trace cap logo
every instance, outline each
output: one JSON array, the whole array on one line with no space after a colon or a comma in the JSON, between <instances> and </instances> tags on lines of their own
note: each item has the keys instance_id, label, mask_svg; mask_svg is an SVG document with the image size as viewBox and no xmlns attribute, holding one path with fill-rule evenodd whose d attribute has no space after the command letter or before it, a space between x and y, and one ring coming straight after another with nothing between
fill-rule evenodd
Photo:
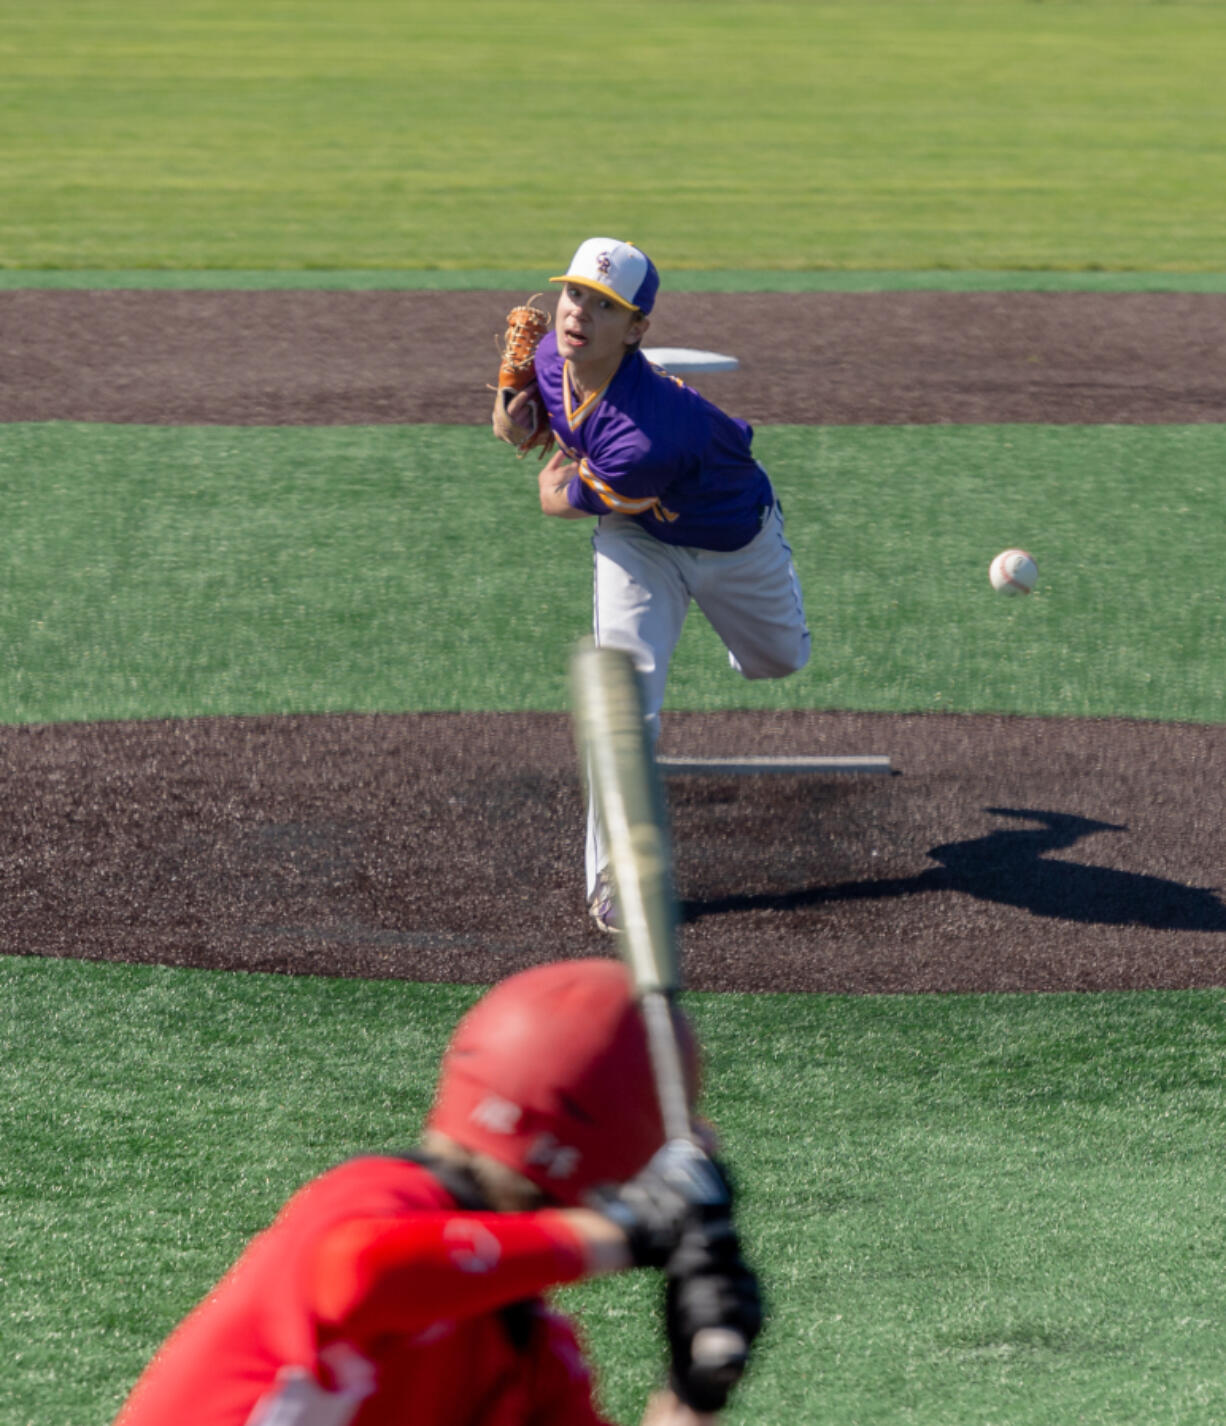
<instances>
[{"instance_id":1,"label":"cap logo","mask_svg":"<svg viewBox=\"0 0 1226 1426\"><path fill-rule=\"evenodd\" d=\"M612 268L612 255L606 251L602 251L598 256L596 260L596 267L601 277L607 279Z\"/></svg>"},{"instance_id":2,"label":"cap logo","mask_svg":"<svg viewBox=\"0 0 1226 1426\"><path fill-rule=\"evenodd\" d=\"M523 1114L522 1107L495 1095L489 1095L480 1101L471 1112L472 1121L492 1133L509 1135L515 1133Z\"/></svg>"}]
</instances>

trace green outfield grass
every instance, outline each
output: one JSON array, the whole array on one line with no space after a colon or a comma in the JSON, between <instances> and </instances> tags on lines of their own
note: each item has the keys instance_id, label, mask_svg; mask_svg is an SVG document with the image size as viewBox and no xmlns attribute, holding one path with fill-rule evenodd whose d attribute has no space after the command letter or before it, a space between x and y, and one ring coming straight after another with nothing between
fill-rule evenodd
<instances>
[{"instance_id":1,"label":"green outfield grass","mask_svg":"<svg viewBox=\"0 0 1226 1426\"><path fill-rule=\"evenodd\" d=\"M1221 83L1220 4L1080 3L828 3L630 0L615 11L548 0L473 0L441 8L426 0L307 0L293 5L191 0L169 7L150 0L60 0L51 6L4 6L0 52L0 266L12 268L526 268L561 259L590 230L632 236L668 267L1226 270L1226 90Z\"/></svg>"},{"instance_id":2,"label":"green outfield grass","mask_svg":"<svg viewBox=\"0 0 1226 1426\"><path fill-rule=\"evenodd\" d=\"M540 517L533 462L518 463L482 429L459 427L281 428L155 428L58 424L0 426L0 480L8 536L0 549L0 722L317 711L566 709L568 649L590 624L590 526ZM669 708L791 707L1131 716L1221 722L1221 655L1226 619L1220 588L1222 536L1209 514L1226 456L1224 426L764 428L756 446L780 489L815 640L811 667L789 681L749 684L732 674L716 638L697 613L688 624L670 685ZM985 572L993 553L1012 544L1030 548L1041 566L1037 592L1022 601L993 595Z\"/></svg>"},{"instance_id":3,"label":"green outfield grass","mask_svg":"<svg viewBox=\"0 0 1226 1426\"><path fill-rule=\"evenodd\" d=\"M819 1426L976 1423L1184 1426L1226 1416L1226 1322L1219 1306L1226 1253L1218 1209L1225 1192L1226 1046L1222 994L877 997L688 995L707 1053L706 1109L721 1125L742 1192L744 1238L770 1285L771 1320L754 1370L726 1420ZM104 1426L157 1342L301 1181L352 1153L410 1148L430 1098L433 1066L452 1024L476 993L472 988L218 973L0 958L1 1271L11 1364L0 1414L2 1426ZM652 1277L570 1289L564 1299L584 1317L614 1418L632 1423L663 1368Z\"/></svg>"}]
</instances>

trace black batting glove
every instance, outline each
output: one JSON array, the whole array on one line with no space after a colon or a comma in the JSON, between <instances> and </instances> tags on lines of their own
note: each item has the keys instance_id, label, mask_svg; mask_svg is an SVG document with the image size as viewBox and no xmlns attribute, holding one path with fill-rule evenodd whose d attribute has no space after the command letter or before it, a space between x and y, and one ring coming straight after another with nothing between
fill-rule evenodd
<instances>
[{"instance_id":1,"label":"black batting glove","mask_svg":"<svg viewBox=\"0 0 1226 1426\"><path fill-rule=\"evenodd\" d=\"M744 1259L730 1215L689 1225L667 1265L665 1323L670 1352L670 1373L672 1388L681 1401L697 1412L713 1413L722 1410L747 1365L749 1350L762 1328L763 1308L759 1280Z\"/></svg>"},{"instance_id":2,"label":"black batting glove","mask_svg":"<svg viewBox=\"0 0 1226 1426\"><path fill-rule=\"evenodd\" d=\"M687 1140L674 1140L663 1146L636 1177L616 1189L594 1194L588 1204L617 1225L625 1234L635 1266L664 1267L676 1252L687 1225L714 1211L726 1212L729 1193L727 1182L719 1167L696 1145Z\"/></svg>"}]
</instances>

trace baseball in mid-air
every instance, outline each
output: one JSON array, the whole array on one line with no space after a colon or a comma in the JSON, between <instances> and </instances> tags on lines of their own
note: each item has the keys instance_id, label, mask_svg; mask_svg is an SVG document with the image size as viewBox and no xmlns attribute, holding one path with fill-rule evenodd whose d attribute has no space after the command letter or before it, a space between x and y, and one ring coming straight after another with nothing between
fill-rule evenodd
<instances>
[{"instance_id":1,"label":"baseball in mid-air","mask_svg":"<svg viewBox=\"0 0 1226 1426\"><path fill-rule=\"evenodd\" d=\"M989 576L992 587L998 592L1007 595L1024 595L1030 593L1037 581L1038 573L1036 562L1030 554L1023 549L1011 548L1000 552L990 563Z\"/></svg>"}]
</instances>

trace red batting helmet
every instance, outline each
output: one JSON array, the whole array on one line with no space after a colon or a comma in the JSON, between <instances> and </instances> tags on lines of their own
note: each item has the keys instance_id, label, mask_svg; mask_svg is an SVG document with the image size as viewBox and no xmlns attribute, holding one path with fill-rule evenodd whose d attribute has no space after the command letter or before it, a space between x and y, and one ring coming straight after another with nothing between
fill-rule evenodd
<instances>
[{"instance_id":1,"label":"red batting helmet","mask_svg":"<svg viewBox=\"0 0 1226 1426\"><path fill-rule=\"evenodd\" d=\"M472 1151L485 1154L527 1177L554 1201L575 1205L593 1185L630 1179L664 1142L664 1130L657 1100L646 1033L628 973L621 963L607 959L581 959L539 966L510 977L494 987L461 1020L446 1051L429 1126ZM691 1100L697 1094L698 1056L693 1034L678 1010L676 1017L690 1080Z\"/></svg>"}]
</instances>

